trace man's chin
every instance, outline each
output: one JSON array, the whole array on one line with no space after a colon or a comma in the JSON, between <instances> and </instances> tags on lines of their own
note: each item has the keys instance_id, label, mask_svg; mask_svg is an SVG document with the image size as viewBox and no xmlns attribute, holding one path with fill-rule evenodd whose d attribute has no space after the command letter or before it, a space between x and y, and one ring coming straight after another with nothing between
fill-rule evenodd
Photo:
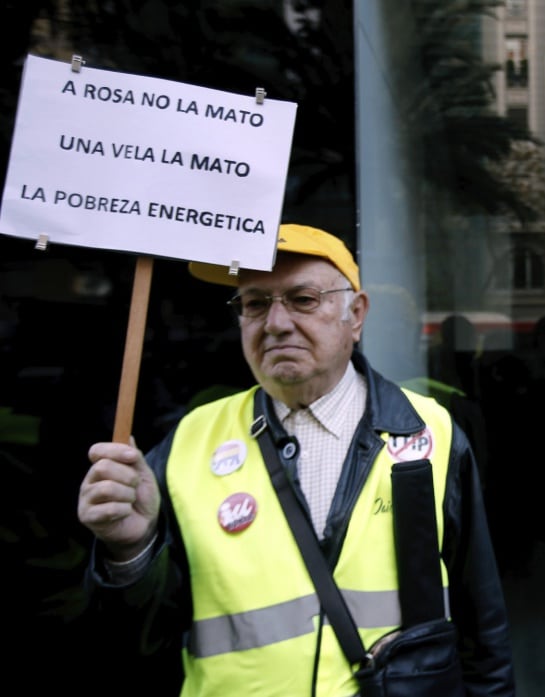
<instances>
[{"instance_id":1,"label":"man's chin","mask_svg":"<svg viewBox=\"0 0 545 697\"><path fill-rule=\"evenodd\" d=\"M265 375L265 380L279 385L286 386L297 384L304 380L304 376L299 366L294 363L286 361L281 362L283 363L277 363L268 370Z\"/></svg>"}]
</instances>

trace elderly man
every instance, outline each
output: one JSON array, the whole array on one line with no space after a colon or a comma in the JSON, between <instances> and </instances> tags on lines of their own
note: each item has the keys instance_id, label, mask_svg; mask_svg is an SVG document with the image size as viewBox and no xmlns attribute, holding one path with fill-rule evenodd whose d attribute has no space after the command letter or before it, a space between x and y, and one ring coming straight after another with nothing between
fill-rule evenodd
<instances>
[{"instance_id":1,"label":"elderly man","mask_svg":"<svg viewBox=\"0 0 545 697\"><path fill-rule=\"evenodd\" d=\"M257 412L268 430L299 503L309 520L341 591L352 598L355 624L364 646L372 650L403 627L398 598L400 591L393 540L391 469L396 462L428 458L432 461L445 613L457 630L460 680L447 692L434 678L433 666L417 696L514 696L506 614L486 522L474 460L466 438L444 409L432 400L401 389L375 372L356 349L368 309L368 297L360 288L359 269L342 241L317 228L288 224L280 226L277 258L272 272L243 269L235 280L224 267L191 262L189 271L200 280L238 287L229 303L238 317L244 356L258 384L250 389L199 407L185 416L169 436L144 457L134 444L97 443L89 449L91 466L80 487L79 519L97 537L86 584L94 606L123 643L146 656L174 647L183 663L182 696L349 697L361 688L316 598L316 591L282 510L251 427ZM412 695L410 678L400 694ZM424 657L409 672L421 671Z\"/></svg>"}]
</instances>

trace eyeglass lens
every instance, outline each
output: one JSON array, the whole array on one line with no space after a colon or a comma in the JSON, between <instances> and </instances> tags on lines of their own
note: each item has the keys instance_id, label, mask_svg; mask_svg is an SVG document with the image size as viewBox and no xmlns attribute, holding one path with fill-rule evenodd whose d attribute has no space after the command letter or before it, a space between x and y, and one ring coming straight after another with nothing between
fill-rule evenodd
<instances>
[{"instance_id":1,"label":"eyeglass lens","mask_svg":"<svg viewBox=\"0 0 545 697\"><path fill-rule=\"evenodd\" d=\"M350 288L327 290L320 290L309 287L296 287L286 291L280 295L275 296L255 291L249 291L235 297L227 303L235 309L240 316L255 318L266 314L271 306L275 299L280 300L286 308L290 311L301 313L310 313L316 310L321 303L322 295L326 294L351 290Z\"/></svg>"}]
</instances>

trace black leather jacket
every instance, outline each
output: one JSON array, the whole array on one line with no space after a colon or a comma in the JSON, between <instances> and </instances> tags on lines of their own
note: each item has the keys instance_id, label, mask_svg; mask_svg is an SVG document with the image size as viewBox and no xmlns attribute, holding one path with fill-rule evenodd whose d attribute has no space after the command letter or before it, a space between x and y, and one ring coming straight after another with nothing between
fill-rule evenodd
<instances>
[{"instance_id":1,"label":"black leather jacket","mask_svg":"<svg viewBox=\"0 0 545 697\"><path fill-rule=\"evenodd\" d=\"M449 573L450 611L459 633L459 649L467 695L471 697L514 697L515 691L507 616L483 503L478 472L468 441L461 429L454 425L444 503L444 538L442 542L442 556ZM86 579L90 610L95 616L106 639L119 636L127 656L150 657L163 656L170 666L172 695L176 695L181 674L178 665L182 631L191 624L191 604L184 548L169 500L164 479L165 467L173 433L147 454L148 462L155 470L163 495L161 523L153 559L143 578L127 586L114 586L108 583L100 559L100 545L94 548ZM371 369L365 358L355 351L353 359L356 369L365 375L368 387L366 410L350 449L331 508L322 545L325 553L333 566L341 545L350 512L383 441L378 437L381 432L411 435L423 429L424 423L398 387ZM263 406L280 454L287 437L276 418L268 397ZM160 693L170 694L165 683Z\"/></svg>"}]
</instances>

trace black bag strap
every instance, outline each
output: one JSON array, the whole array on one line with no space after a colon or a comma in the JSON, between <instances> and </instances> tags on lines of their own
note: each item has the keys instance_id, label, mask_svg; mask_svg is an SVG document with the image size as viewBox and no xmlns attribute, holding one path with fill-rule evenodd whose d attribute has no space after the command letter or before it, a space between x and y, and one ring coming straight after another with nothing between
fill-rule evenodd
<instances>
[{"instance_id":1,"label":"black bag strap","mask_svg":"<svg viewBox=\"0 0 545 697\"><path fill-rule=\"evenodd\" d=\"M437 528L432 466L428 459L415 461L399 462L393 465L391 474L393 519L398 578L399 595L403 625L407 627L445 616L445 602L440 563L440 551Z\"/></svg>"},{"instance_id":2,"label":"black bag strap","mask_svg":"<svg viewBox=\"0 0 545 697\"><path fill-rule=\"evenodd\" d=\"M434 498L433 477L431 463L427 460L395 463L392 468L392 501L394 532L402 622L405 627L445 616ZM366 651L344 597L336 584L319 544L314 529L297 500L270 434L270 430L259 403L265 397L261 389L254 397L254 420L250 433L258 442L273 485L313 582L323 609L350 664L367 664L372 658Z\"/></svg>"},{"instance_id":3,"label":"black bag strap","mask_svg":"<svg viewBox=\"0 0 545 697\"><path fill-rule=\"evenodd\" d=\"M334 580L321 549L313 527L303 511L296 498L271 436L265 417L257 414L257 400L255 400L254 413L255 419L251 429L251 435L256 438L260 446L271 480L315 587L323 609L326 614L347 659L353 665L360 664L368 658L353 618L339 589Z\"/></svg>"}]
</instances>

